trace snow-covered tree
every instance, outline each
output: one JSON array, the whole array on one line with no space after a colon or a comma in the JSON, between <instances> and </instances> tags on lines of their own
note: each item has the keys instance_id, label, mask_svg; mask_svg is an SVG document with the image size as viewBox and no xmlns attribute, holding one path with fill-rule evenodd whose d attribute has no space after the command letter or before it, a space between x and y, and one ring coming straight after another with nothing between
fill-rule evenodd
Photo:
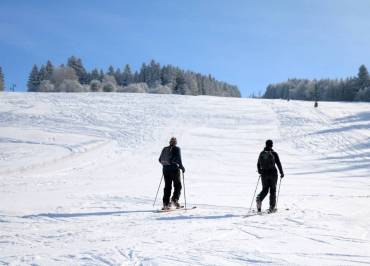
<instances>
[{"instance_id":1,"label":"snow-covered tree","mask_svg":"<svg viewBox=\"0 0 370 266\"><path fill-rule=\"evenodd\" d=\"M98 69L94 68L91 72L89 76L90 81L91 79L90 84L92 80L100 80L101 82L100 74Z\"/></svg>"},{"instance_id":2,"label":"snow-covered tree","mask_svg":"<svg viewBox=\"0 0 370 266\"><path fill-rule=\"evenodd\" d=\"M102 85L103 91L106 92L113 92L117 90L117 83L114 76L110 75L105 75L103 78Z\"/></svg>"},{"instance_id":3,"label":"snow-covered tree","mask_svg":"<svg viewBox=\"0 0 370 266\"><path fill-rule=\"evenodd\" d=\"M172 89L166 85L163 85L159 84L159 85L153 88L148 88L148 93L159 94L170 94L172 93Z\"/></svg>"},{"instance_id":4,"label":"snow-covered tree","mask_svg":"<svg viewBox=\"0 0 370 266\"><path fill-rule=\"evenodd\" d=\"M188 84L186 83L185 74L183 72L179 72L176 78L176 83L175 87L173 91L175 94L179 94L183 95L190 94L190 90Z\"/></svg>"},{"instance_id":5,"label":"snow-covered tree","mask_svg":"<svg viewBox=\"0 0 370 266\"><path fill-rule=\"evenodd\" d=\"M106 92L114 92L115 90L115 88L113 84L111 83L104 83L103 86L103 91Z\"/></svg>"},{"instance_id":6,"label":"snow-covered tree","mask_svg":"<svg viewBox=\"0 0 370 266\"><path fill-rule=\"evenodd\" d=\"M368 71L365 65L361 65L359 69L358 76L358 81L359 89L363 89L370 85L370 79Z\"/></svg>"},{"instance_id":7,"label":"snow-covered tree","mask_svg":"<svg viewBox=\"0 0 370 266\"><path fill-rule=\"evenodd\" d=\"M185 94L194 95L199 95L200 93L196 79L196 77L195 73L187 71L184 76L186 84L187 84L187 90L189 90L185 92ZM222 90L220 88L220 96L226 96ZM221 87L221 82L220 85Z\"/></svg>"},{"instance_id":8,"label":"snow-covered tree","mask_svg":"<svg viewBox=\"0 0 370 266\"><path fill-rule=\"evenodd\" d=\"M83 92L85 91L83 86L79 83L77 79L75 80L68 79L64 79L59 85L56 90L56 91L61 92Z\"/></svg>"},{"instance_id":9,"label":"snow-covered tree","mask_svg":"<svg viewBox=\"0 0 370 266\"><path fill-rule=\"evenodd\" d=\"M100 68L99 75L99 80L102 81L104 77L104 75L105 75L103 70L101 69Z\"/></svg>"},{"instance_id":10,"label":"snow-covered tree","mask_svg":"<svg viewBox=\"0 0 370 266\"><path fill-rule=\"evenodd\" d=\"M161 68L161 81L162 85L167 85L172 89L175 87L176 83L176 79L178 70L174 67L170 65L168 65Z\"/></svg>"},{"instance_id":11,"label":"snow-covered tree","mask_svg":"<svg viewBox=\"0 0 370 266\"><path fill-rule=\"evenodd\" d=\"M122 73L122 81L120 85L125 86L126 86L132 83L133 81L133 76L130 65L126 64Z\"/></svg>"},{"instance_id":12,"label":"snow-covered tree","mask_svg":"<svg viewBox=\"0 0 370 266\"><path fill-rule=\"evenodd\" d=\"M313 100L340 101L351 101L356 100L367 101L367 93L370 83L369 73L364 65L361 65L357 77L352 77L340 80L336 79L306 80L308 79L290 79L287 81L268 85L263 98L279 98L288 99L309 100Z\"/></svg>"},{"instance_id":13,"label":"snow-covered tree","mask_svg":"<svg viewBox=\"0 0 370 266\"><path fill-rule=\"evenodd\" d=\"M3 71L1 67L0 68L0 91L4 91L5 89L5 84Z\"/></svg>"},{"instance_id":14,"label":"snow-covered tree","mask_svg":"<svg viewBox=\"0 0 370 266\"><path fill-rule=\"evenodd\" d=\"M85 68L84 67L81 59L74 56L71 56L68 60L67 66L73 69L74 69L80 83L83 84L88 84L88 75Z\"/></svg>"},{"instance_id":15,"label":"snow-covered tree","mask_svg":"<svg viewBox=\"0 0 370 266\"><path fill-rule=\"evenodd\" d=\"M115 74L115 70L113 66L111 64L108 68L108 70L106 74L110 76L114 76Z\"/></svg>"},{"instance_id":16,"label":"snow-covered tree","mask_svg":"<svg viewBox=\"0 0 370 266\"><path fill-rule=\"evenodd\" d=\"M51 61L49 60L48 60L46 65L45 67L46 75L45 79L50 80L54 70L54 67Z\"/></svg>"},{"instance_id":17,"label":"snow-covered tree","mask_svg":"<svg viewBox=\"0 0 370 266\"><path fill-rule=\"evenodd\" d=\"M43 65L40 67L39 74L39 79L41 84L41 81L46 80L48 76L48 73L46 69L45 65Z\"/></svg>"},{"instance_id":18,"label":"snow-covered tree","mask_svg":"<svg viewBox=\"0 0 370 266\"><path fill-rule=\"evenodd\" d=\"M126 91L158 93L174 93L188 95L216 95L223 96L240 97L240 93L237 87L218 80L209 75L208 76L190 71L186 71L174 66L168 65L162 67L157 61L152 60L147 64L143 63L139 71L133 72L128 64L125 65L122 72L119 68L115 69L113 66L109 66L106 75L102 70L94 69L90 72L87 72L79 58L73 56L68 59L67 66L62 65L55 69L50 60L39 69L33 69L32 78L30 74L29 87L31 91L36 91L42 80L50 80L57 91L64 80L77 80L82 85L82 89L78 87L78 90L87 91L85 90L97 91L101 90L106 91ZM71 82L62 85L64 91L69 90ZM129 84L144 83L148 86L146 88L142 85L128 87ZM44 91L47 84L49 83L45 83L42 90ZM101 81L100 87L96 81ZM126 88L120 88L121 86Z\"/></svg>"},{"instance_id":19,"label":"snow-covered tree","mask_svg":"<svg viewBox=\"0 0 370 266\"><path fill-rule=\"evenodd\" d=\"M143 93L148 92L149 88L147 84L143 82L139 83L135 83L129 84L129 85L124 87L120 87L118 90L118 92L135 93Z\"/></svg>"},{"instance_id":20,"label":"snow-covered tree","mask_svg":"<svg viewBox=\"0 0 370 266\"><path fill-rule=\"evenodd\" d=\"M122 74L120 69L118 67L114 72L114 73L113 77L114 76L117 83L117 85L122 85Z\"/></svg>"},{"instance_id":21,"label":"snow-covered tree","mask_svg":"<svg viewBox=\"0 0 370 266\"><path fill-rule=\"evenodd\" d=\"M146 83L147 83L149 87L154 87L160 84L161 82L161 65L153 60L151 60L150 63L147 68L146 77Z\"/></svg>"},{"instance_id":22,"label":"snow-covered tree","mask_svg":"<svg viewBox=\"0 0 370 266\"><path fill-rule=\"evenodd\" d=\"M100 81L95 79L91 81L90 84L90 91L93 92L97 92L102 91L102 85Z\"/></svg>"},{"instance_id":23,"label":"snow-covered tree","mask_svg":"<svg viewBox=\"0 0 370 266\"><path fill-rule=\"evenodd\" d=\"M133 83L137 83L141 82L140 79L140 75L138 71L135 71L133 75Z\"/></svg>"},{"instance_id":24,"label":"snow-covered tree","mask_svg":"<svg viewBox=\"0 0 370 266\"><path fill-rule=\"evenodd\" d=\"M39 71L37 65L34 65L29 75L28 81L27 83L28 91L31 92L35 92L37 91L41 81L40 82L39 75Z\"/></svg>"},{"instance_id":25,"label":"snow-covered tree","mask_svg":"<svg viewBox=\"0 0 370 266\"><path fill-rule=\"evenodd\" d=\"M366 87L361 89L360 89L357 94L355 100L360 101L370 101L370 87Z\"/></svg>"},{"instance_id":26,"label":"snow-covered tree","mask_svg":"<svg viewBox=\"0 0 370 266\"><path fill-rule=\"evenodd\" d=\"M61 83L63 83L64 80L73 80L78 81L78 78L76 74L74 69L70 67L57 67L53 72L51 79L51 81L55 86L57 88L59 87Z\"/></svg>"},{"instance_id":27,"label":"snow-covered tree","mask_svg":"<svg viewBox=\"0 0 370 266\"><path fill-rule=\"evenodd\" d=\"M146 83L146 79L147 80L149 75L148 73L148 69L146 64L144 62L141 66L140 71L138 73L137 79L136 81L137 83L144 82Z\"/></svg>"},{"instance_id":28,"label":"snow-covered tree","mask_svg":"<svg viewBox=\"0 0 370 266\"><path fill-rule=\"evenodd\" d=\"M40 92L53 92L55 91L55 87L54 84L51 83L50 80L42 80L40 84L37 91Z\"/></svg>"}]
</instances>

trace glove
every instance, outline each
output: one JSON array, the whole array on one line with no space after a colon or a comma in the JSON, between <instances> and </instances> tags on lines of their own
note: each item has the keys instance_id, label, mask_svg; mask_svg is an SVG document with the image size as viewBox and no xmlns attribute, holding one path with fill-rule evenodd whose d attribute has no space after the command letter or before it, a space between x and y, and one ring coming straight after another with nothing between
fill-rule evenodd
<instances>
[{"instance_id":1,"label":"glove","mask_svg":"<svg viewBox=\"0 0 370 266\"><path fill-rule=\"evenodd\" d=\"M281 177L281 180L284 176L284 173L282 173L280 177Z\"/></svg>"},{"instance_id":2,"label":"glove","mask_svg":"<svg viewBox=\"0 0 370 266\"><path fill-rule=\"evenodd\" d=\"M181 169L184 174L185 172L185 168L183 166Z\"/></svg>"}]
</instances>

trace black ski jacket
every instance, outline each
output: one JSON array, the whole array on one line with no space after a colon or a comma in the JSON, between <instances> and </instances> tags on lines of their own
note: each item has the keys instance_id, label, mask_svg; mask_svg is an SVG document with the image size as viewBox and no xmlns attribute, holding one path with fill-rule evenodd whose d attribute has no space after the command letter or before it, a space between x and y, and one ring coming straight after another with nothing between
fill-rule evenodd
<instances>
[{"instance_id":1,"label":"black ski jacket","mask_svg":"<svg viewBox=\"0 0 370 266\"><path fill-rule=\"evenodd\" d=\"M279 170L280 174L283 174L283 171L281 163L277 152L276 152L271 148L264 147L264 151L271 151L271 152L273 155L275 160L275 164L276 164ZM277 171L276 166L274 169L268 170L262 170L261 166L260 165L259 161L257 161L257 169L259 174L264 175L269 175L274 174L272 175L277 175L278 172Z\"/></svg>"},{"instance_id":2,"label":"black ski jacket","mask_svg":"<svg viewBox=\"0 0 370 266\"><path fill-rule=\"evenodd\" d=\"M163 170L175 170L180 169L184 171L185 169L182 163L181 153L181 149L177 146L169 146L171 149L171 161L170 159L171 165L165 165L163 166ZM164 147L161 154L165 151L163 150L169 147ZM161 162L161 156L159 158L159 162Z\"/></svg>"}]
</instances>

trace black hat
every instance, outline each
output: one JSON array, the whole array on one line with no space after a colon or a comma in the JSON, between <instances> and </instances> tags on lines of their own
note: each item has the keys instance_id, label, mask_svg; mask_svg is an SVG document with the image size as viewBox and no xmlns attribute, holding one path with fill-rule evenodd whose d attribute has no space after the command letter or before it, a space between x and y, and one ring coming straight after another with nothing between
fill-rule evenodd
<instances>
[{"instance_id":1,"label":"black hat","mask_svg":"<svg viewBox=\"0 0 370 266\"><path fill-rule=\"evenodd\" d=\"M175 137L171 137L170 142L169 140L169 144L172 146L175 146L177 143L177 139Z\"/></svg>"},{"instance_id":2,"label":"black hat","mask_svg":"<svg viewBox=\"0 0 370 266\"><path fill-rule=\"evenodd\" d=\"M273 141L269 139L270 140L266 140L266 147L272 148L273 146Z\"/></svg>"}]
</instances>

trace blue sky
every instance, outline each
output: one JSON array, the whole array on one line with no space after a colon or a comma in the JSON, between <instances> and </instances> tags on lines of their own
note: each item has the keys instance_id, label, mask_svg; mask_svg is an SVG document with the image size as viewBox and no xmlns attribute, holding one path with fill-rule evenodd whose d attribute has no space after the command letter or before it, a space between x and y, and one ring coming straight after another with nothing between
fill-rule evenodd
<instances>
[{"instance_id":1,"label":"blue sky","mask_svg":"<svg viewBox=\"0 0 370 266\"><path fill-rule=\"evenodd\" d=\"M137 70L142 63L154 59L162 64L171 64L206 74L210 73L217 78L239 86L243 96L264 91L268 84L295 77L310 78L337 78L355 75L361 63L370 67L370 1L366 0L233 0L189 0L179 1L171 0L99 1L95 0L65 1L34 1L1 0L0 5L0 65L3 69L7 88L14 83L19 91L24 91L29 73L33 64L41 65L49 59L55 64L65 63L68 57L72 55L82 58L85 67L90 70L94 67L106 69L110 65L121 68L127 63Z\"/></svg>"}]
</instances>

